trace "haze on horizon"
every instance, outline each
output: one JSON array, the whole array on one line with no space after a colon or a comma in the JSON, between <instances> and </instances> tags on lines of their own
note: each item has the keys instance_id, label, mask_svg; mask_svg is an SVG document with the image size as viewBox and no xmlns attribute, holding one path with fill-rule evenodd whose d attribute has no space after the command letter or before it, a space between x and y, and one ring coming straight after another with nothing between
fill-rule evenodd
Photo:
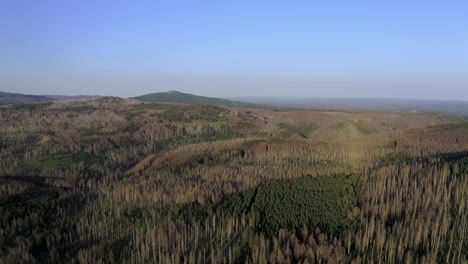
<instances>
[{"instance_id":1,"label":"haze on horizon","mask_svg":"<svg viewBox=\"0 0 468 264\"><path fill-rule=\"evenodd\" d=\"M214 97L257 96L294 97L362 97L461 100L468 101L468 3L460 1L329 1L322 3L307 1L138 1L138 3L111 1L33 1L22 0L0 2L0 91L33 94L60 94L64 95L93 94L129 97L154 92L173 90Z\"/></svg>"}]
</instances>

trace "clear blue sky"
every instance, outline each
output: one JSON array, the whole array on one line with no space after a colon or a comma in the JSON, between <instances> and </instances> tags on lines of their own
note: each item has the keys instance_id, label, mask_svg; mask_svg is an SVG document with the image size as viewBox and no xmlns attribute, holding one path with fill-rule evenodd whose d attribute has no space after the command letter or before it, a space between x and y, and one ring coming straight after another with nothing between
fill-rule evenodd
<instances>
[{"instance_id":1,"label":"clear blue sky","mask_svg":"<svg viewBox=\"0 0 468 264\"><path fill-rule=\"evenodd\" d=\"M468 1L312 1L192 1L163 0L143 1L91 0L87 1L5 0L0 2L0 90L4 91L37 94L93 94L131 96L157 91L178 90L197 94L223 97L234 96L376 97L468 100Z\"/></svg>"}]
</instances>

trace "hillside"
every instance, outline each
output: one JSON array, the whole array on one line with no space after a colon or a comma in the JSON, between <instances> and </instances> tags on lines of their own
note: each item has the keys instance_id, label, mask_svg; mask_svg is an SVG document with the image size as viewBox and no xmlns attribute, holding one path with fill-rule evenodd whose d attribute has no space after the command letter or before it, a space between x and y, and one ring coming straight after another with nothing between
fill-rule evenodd
<instances>
[{"instance_id":1,"label":"hillside","mask_svg":"<svg viewBox=\"0 0 468 264\"><path fill-rule=\"evenodd\" d=\"M140 101L149 102L161 102L172 103L195 104L206 104L222 106L253 106L253 104L236 101L231 101L231 100L209 97L201 96L175 91L170 91L166 92L153 93L131 98L131 99L135 99Z\"/></svg>"},{"instance_id":2,"label":"hillside","mask_svg":"<svg viewBox=\"0 0 468 264\"><path fill-rule=\"evenodd\" d=\"M195 104L146 103L114 97L104 97L98 99L1 106L0 111L0 256L0 263L407 263L465 263L468 258L467 198L468 182L468 123L462 118L436 113L351 112L229 107Z\"/></svg>"},{"instance_id":3,"label":"hillside","mask_svg":"<svg viewBox=\"0 0 468 264\"><path fill-rule=\"evenodd\" d=\"M33 103L48 102L62 100L71 100L88 99L97 98L100 96L74 96L52 95L32 95L16 93L9 93L0 91L0 105L10 104L25 103Z\"/></svg>"}]
</instances>

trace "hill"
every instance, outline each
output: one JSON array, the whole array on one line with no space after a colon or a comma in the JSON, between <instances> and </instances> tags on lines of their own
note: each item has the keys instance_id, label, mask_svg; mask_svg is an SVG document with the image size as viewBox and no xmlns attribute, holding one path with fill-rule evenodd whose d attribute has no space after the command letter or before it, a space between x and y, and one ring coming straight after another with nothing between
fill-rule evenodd
<instances>
[{"instance_id":1,"label":"hill","mask_svg":"<svg viewBox=\"0 0 468 264\"><path fill-rule=\"evenodd\" d=\"M172 91L165 92L153 93L131 98L131 99L135 99L140 101L149 102L161 102L172 103L195 104L206 104L222 106L242 106L246 107L250 106L254 106L254 104L228 100L229 99L224 99L209 97L195 95L172 90Z\"/></svg>"},{"instance_id":2,"label":"hill","mask_svg":"<svg viewBox=\"0 0 468 264\"><path fill-rule=\"evenodd\" d=\"M88 99L97 98L100 96L74 96L52 95L31 95L16 93L9 93L0 91L0 105L5 104L29 103L47 102L62 100L71 100Z\"/></svg>"}]
</instances>

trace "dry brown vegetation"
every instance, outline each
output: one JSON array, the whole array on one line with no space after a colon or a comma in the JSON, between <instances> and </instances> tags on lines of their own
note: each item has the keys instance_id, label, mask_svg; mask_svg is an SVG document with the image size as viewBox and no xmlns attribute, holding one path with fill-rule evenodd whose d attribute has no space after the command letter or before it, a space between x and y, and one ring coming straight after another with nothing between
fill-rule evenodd
<instances>
[{"instance_id":1,"label":"dry brown vegetation","mask_svg":"<svg viewBox=\"0 0 468 264\"><path fill-rule=\"evenodd\" d=\"M0 262L96 263L101 262L158 263L290 263L372 263L465 263L468 259L468 127L462 123L452 124L456 117L432 113L425 114L318 111L275 111L267 109L225 108L201 105L148 104L117 98L101 98L90 100L0 107ZM344 201L330 197L330 204L339 204L346 221L336 230L312 224L293 229L296 219L290 219L278 210L278 221L289 223L270 234L255 225L264 213L253 211L252 203L262 200L258 190L278 179L284 180L285 186L302 177L333 177L333 175L356 175L357 182L343 188L347 190ZM318 192L328 196L318 180ZM270 202L280 204L284 197Z\"/></svg>"}]
</instances>

